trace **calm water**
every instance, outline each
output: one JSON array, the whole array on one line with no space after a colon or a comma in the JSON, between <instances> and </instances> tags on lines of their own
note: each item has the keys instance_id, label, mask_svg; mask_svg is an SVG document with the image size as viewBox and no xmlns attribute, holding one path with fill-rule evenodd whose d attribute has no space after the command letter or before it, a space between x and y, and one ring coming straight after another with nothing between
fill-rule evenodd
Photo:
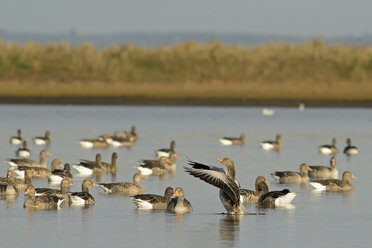
<instances>
[{"instance_id":1,"label":"calm water","mask_svg":"<svg viewBox=\"0 0 372 248\"><path fill-rule=\"evenodd\" d=\"M48 149L54 156L47 158L48 165L54 157L73 164L80 159L93 159L97 152L101 151L104 161L110 161L112 152L118 151L119 172L114 179L109 174L102 177L100 182L131 181L135 171L133 167L138 160L154 158L154 150L168 146L172 138L177 142L176 151L182 157L177 160L177 174L162 178L152 177L142 182L148 193L162 194L166 186L183 187L187 198L193 204L194 212L181 217L162 212L138 211L129 197L103 194L101 188L90 188L97 204L88 209L65 207L58 210L29 212L22 207L25 199L23 193L12 201L4 199L0 200L0 233L1 247L76 247L80 246L133 247L250 247L327 247L369 247L372 240L370 229L372 225L372 204L370 187L372 139L372 109L306 109L303 113L294 108L276 108L274 116L263 116L260 108L157 107L91 106L14 106L1 105L0 159L14 158L17 147L9 144L9 137L16 134L16 129L21 128L33 154L32 158L38 160L38 153L43 148L30 144L33 136L42 135L46 129L52 131L52 144ZM251 215L236 219L220 214L225 211L219 200L217 189L183 172L187 157L200 162L218 165L217 158L229 156L235 161L238 179L243 188L254 189L254 179L259 175L264 175L270 180L270 172L277 170L299 170L299 165L304 162L328 165L330 157L319 154L316 149L318 145L330 143L333 137L337 138L339 148L344 149L346 138L350 137L355 145L360 149L360 154L349 158L341 153L336 156L337 166L341 175L344 170L351 170L358 178L354 180L355 190L349 193L336 193L316 194L312 192L310 186L302 188L298 186L269 183L270 190L290 189L299 193L293 202L294 209L275 209L257 210L254 205L246 205L250 213L260 212L266 215ZM94 137L104 133L111 133L116 129L127 130L135 123L140 138L130 151L124 148L110 148L106 150L83 150L78 143L78 139ZM260 141L274 138L278 132L283 135L283 150L279 153L262 151L259 146ZM245 146L221 147L217 139L224 135L237 136L244 132L249 137ZM76 178L70 191L80 191L83 178ZM47 179L33 179L37 187L48 187ZM8 166L4 161L0 169L0 174L5 177Z\"/></svg>"}]
</instances>

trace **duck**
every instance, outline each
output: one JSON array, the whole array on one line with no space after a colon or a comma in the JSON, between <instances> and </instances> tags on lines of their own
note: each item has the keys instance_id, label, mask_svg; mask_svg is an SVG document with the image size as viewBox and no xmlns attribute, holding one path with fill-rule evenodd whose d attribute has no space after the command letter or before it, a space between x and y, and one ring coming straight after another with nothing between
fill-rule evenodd
<instances>
[{"instance_id":1,"label":"duck","mask_svg":"<svg viewBox=\"0 0 372 248\"><path fill-rule=\"evenodd\" d=\"M31 152L28 148L27 145L27 141L23 141L22 145L23 147L18 149L16 152L16 156L19 157L24 158L28 159L27 158L31 157L32 153Z\"/></svg>"},{"instance_id":2,"label":"duck","mask_svg":"<svg viewBox=\"0 0 372 248\"><path fill-rule=\"evenodd\" d=\"M63 170L59 169L53 170L51 174L51 175L48 176L48 181L53 184L58 184L65 178L67 178L71 180L73 179L73 175L71 173L71 168L69 163L65 163L64 168Z\"/></svg>"},{"instance_id":3,"label":"duck","mask_svg":"<svg viewBox=\"0 0 372 248\"><path fill-rule=\"evenodd\" d=\"M53 195L59 197L59 198L63 198L66 200L68 200L68 192L67 187L72 186L73 186L73 184L70 179L66 178L62 180L60 186L60 190L56 189L46 188L36 188L35 191L35 196Z\"/></svg>"},{"instance_id":4,"label":"duck","mask_svg":"<svg viewBox=\"0 0 372 248\"><path fill-rule=\"evenodd\" d=\"M142 194L134 195L132 200L136 205L138 209L148 209L161 210L165 210L167 207L174 193L174 191L172 187L167 187L164 192L164 196L152 194Z\"/></svg>"},{"instance_id":5,"label":"duck","mask_svg":"<svg viewBox=\"0 0 372 248\"><path fill-rule=\"evenodd\" d=\"M12 174L12 172L8 171L7 176L7 178L0 178L0 195L14 196L18 195L18 191L16 187L15 186L15 179Z\"/></svg>"},{"instance_id":6,"label":"duck","mask_svg":"<svg viewBox=\"0 0 372 248\"><path fill-rule=\"evenodd\" d=\"M243 215L247 213L244 206L240 201L240 185L236 178L236 173L234 163L231 158L225 157L227 158L219 158L216 160L220 162L227 167L227 173L224 169L215 166L207 165L189 160L188 163L192 168L185 167L185 171L191 175L200 179L220 189L219 196L222 204L225 208L228 214L235 215Z\"/></svg>"},{"instance_id":7,"label":"duck","mask_svg":"<svg viewBox=\"0 0 372 248\"><path fill-rule=\"evenodd\" d=\"M51 164L51 170L47 169L49 168L37 167L32 167L33 169L37 174L38 175L33 177L41 178L45 178L49 177L52 173L52 171L56 170L58 167L63 168L65 168L59 159L54 159ZM19 178L24 178L25 174L25 171L31 167L28 166L19 166L15 168L11 168L12 171L17 174Z\"/></svg>"},{"instance_id":8,"label":"duck","mask_svg":"<svg viewBox=\"0 0 372 248\"><path fill-rule=\"evenodd\" d=\"M343 153L349 156L351 155L355 155L359 153L359 151L357 147L356 146L352 146L351 141L350 137L349 139L348 137L346 141L347 145L344 149Z\"/></svg>"},{"instance_id":9,"label":"duck","mask_svg":"<svg viewBox=\"0 0 372 248\"><path fill-rule=\"evenodd\" d=\"M165 148L159 149L155 151L156 155L158 158L163 157L169 157L170 155L170 153L175 153L176 142L173 139L170 144L170 148Z\"/></svg>"},{"instance_id":10,"label":"duck","mask_svg":"<svg viewBox=\"0 0 372 248\"><path fill-rule=\"evenodd\" d=\"M135 173L133 177L133 183L127 182L106 183L100 184L99 185L105 192L106 193L119 193L123 194L132 195L143 194L145 191L144 187L140 184L140 180L148 178L144 176L140 173Z\"/></svg>"},{"instance_id":11,"label":"duck","mask_svg":"<svg viewBox=\"0 0 372 248\"><path fill-rule=\"evenodd\" d=\"M95 148L105 148L109 147L112 137L107 134L103 134L105 135L99 137L95 139L83 139L79 141L80 145L84 148L86 149Z\"/></svg>"},{"instance_id":12,"label":"duck","mask_svg":"<svg viewBox=\"0 0 372 248\"><path fill-rule=\"evenodd\" d=\"M25 195L29 196L27 200L24 203L24 208L32 208L48 210L49 209L58 209L61 204L65 199L64 198L60 198L54 195L35 196L35 190L34 186L30 185L26 188Z\"/></svg>"},{"instance_id":13,"label":"duck","mask_svg":"<svg viewBox=\"0 0 372 248\"><path fill-rule=\"evenodd\" d=\"M317 180L310 182L310 185L317 191L322 191L341 192L349 191L353 189L354 189L354 184L350 183L349 179L356 179L356 175L355 177L350 171L345 171L342 176L342 180L336 179L331 179Z\"/></svg>"},{"instance_id":14,"label":"duck","mask_svg":"<svg viewBox=\"0 0 372 248\"><path fill-rule=\"evenodd\" d=\"M271 191L260 196L258 200L258 202L259 206L264 207L273 207L283 205L290 204L297 194L298 193L292 192L288 189L284 189L280 191Z\"/></svg>"},{"instance_id":15,"label":"duck","mask_svg":"<svg viewBox=\"0 0 372 248\"><path fill-rule=\"evenodd\" d=\"M167 212L175 214L184 214L189 213L193 211L193 208L189 201L184 197L184 192L182 188L180 187L179 187L175 189L175 193L172 195L176 198L172 198L169 202L166 209Z\"/></svg>"},{"instance_id":16,"label":"duck","mask_svg":"<svg viewBox=\"0 0 372 248\"><path fill-rule=\"evenodd\" d=\"M332 156L330 160L330 167L322 166L309 166L312 170L308 172L310 178L317 178L324 179L328 178L333 179L337 179L338 177L338 171L336 167L336 161L334 156Z\"/></svg>"},{"instance_id":17,"label":"duck","mask_svg":"<svg viewBox=\"0 0 372 248\"><path fill-rule=\"evenodd\" d=\"M17 132L17 136L12 136L10 139L10 144L12 144L17 145L22 144L23 141L21 129L18 129Z\"/></svg>"},{"instance_id":18,"label":"duck","mask_svg":"<svg viewBox=\"0 0 372 248\"><path fill-rule=\"evenodd\" d=\"M243 202L257 202L260 196L263 194L267 193L268 191L267 183L269 183L269 181L263 176L259 176L256 178L255 185L255 191L246 189L240 189L240 201ZM261 184L262 181L266 186L266 187Z\"/></svg>"},{"instance_id":19,"label":"duck","mask_svg":"<svg viewBox=\"0 0 372 248\"><path fill-rule=\"evenodd\" d=\"M50 138L51 134L51 132L50 131L46 131L44 137L34 137L33 140L34 144L37 145L49 145L51 142Z\"/></svg>"},{"instance_id":20,"label":"duck","mask_svg":"<svg viewBox=\"0 0 372 248\"><path fill-rule=\"evenodd\" d=\"M76 192L69 194L69 198L71 205L78 206L93 205L95 204L95 200L93 196L89 193L89 187L94 187L99 185L95 183L90 179L85 179L82 184L82 192Z\"/></svg>"},{"instance_id":21,"label":"duck","mask_svg":"<svg viewBox=\"0 0 372 248\"><path fill-rule=\"evenodd\" d=\"M146 176L151 175L162 175L168 172L167 165L168 163L172 163L171 162L167 157L161 157L157 160L143 160L139 161L139 166L134 167L137 168L141 173L141 174Z\"/></svg>"},{"instance_id":22,"label":"duck","mask_svg":"<svg viewBox=\"0 0 372 248\"><path fill-rule=\"evenodd\" d=\"M332 140L332 145L322 145L318 147L319 152L325 155L334 155L338 153L339 151L337 147L336 146L336 140L334 137Z\"/></svg>"},{"instance_id":23,"label":"duck","mask_svg":"<svg viewBox=\"0 0 372 248\"><path fill-rule=\"evenodd\" d=\"M98 153L97 155L96 153L96 157L95 161L86 160L82 160L77 164L73 165L73 169L74 167L78 172L81 175L91 175L97 173L99 174L104 172L105 170L105 169L102 164L102 158L100 153Z\"/></svg>"},{"instance_id":24,"label":"duck","mask_svg":"<svg viewBox=\"0 0 372 248\"><path fill-rule=\"evenodd\" d=\"M244 145L245 141L247 138L245 134L241 134L240 137L224 137L220 139L219 138L219 142L223 145L227 146L232 145Z\"/></svg>"},{"instance_id":25,"label":"duck","mask_svg":"<svg viewBox=\"0 0 372 248\"><path fill-rule=\"evenodd\" d=\"M277 134L276 137L275 141L262 141L260 144L261 148L268 151L270 150L274 150L279 151L281 148L281 144L282 138L281 134Z\"/></svg>"},{"instance_id":26,"label":"duck","mask_svg":"<svg viewBox=\"0 0 372 248\"><path fill-rule=\"evenodd\" d=\"M52 154L45 150L41 150L39 156L40 162L35 161L30 159L9 159L6 161L10 166L15 167L21 166L34 167L40 167L47 168L47 165L45 161L45 156L52 156Z\"/></svg>"},{"instance_id":27,"label":"duck","mask_svg":"<svg viewBox=\"0 0 372 248\"><path fill-rule=\"evenodd\" d=\"M272 173L271 172L271 176L279 183L284 184L298 184L305 183L309 181L308 171L312 171L308 164L304 163L300 165L300 173L291 171L276 171Z\"/></svg>"},{"instance_id":28,"label":"duck","mask_svg":"<svg viewBox=\"0 0 372 248\"><path fill-rule=\"evenodd\" d=\"M111 163L108 163L102 162L102 165L106 172L117 173L118 169L117 162L118 155L115 151L114 153L112 153L111 159Z\"/></svg>"}]
</instances>

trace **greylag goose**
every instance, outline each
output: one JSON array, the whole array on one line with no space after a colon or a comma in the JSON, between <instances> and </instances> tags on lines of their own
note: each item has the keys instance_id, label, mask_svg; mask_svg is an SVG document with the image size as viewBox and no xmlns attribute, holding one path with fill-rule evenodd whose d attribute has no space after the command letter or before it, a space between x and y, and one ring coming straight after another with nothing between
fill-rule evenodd
<instances>
[{"instance_id":1,"label":"greylag goose","mask_svg":"<svg viewBox=\"0 0 372 248\"><path fill-rule=\"evenodd\" d=\"M36 188L35 191L35 195L38 196L48 195L52 195L56 196L60 198L64 198L66 201L68 198L68 192L67 188L70 186L73 186L72 182L67 178L66 178L62 180L60 186L60 190L56 189L46 188Z\"/></svg>"},{"instance_id":2,"label":"greylag goose","mask_svg":"<svg viewBox=\"0 0 372 248\"><path fill-rule=\"evenodd\" d=\"M14 144L17 145L22 144L23 140L24 141L22 137L22 134L20 129L18 129L17 132L17 136L12 136L10 139L10 144Z\"/></svg>"},{"instance_id":3,"label":"greylag goose","mask_svg":"<svg viewBox=\"0 0 372 248\"><path fill-rule=\"evenodd\" d=\"M227 146L232 145L244 145L246 139L247 139L245 134L241 134L240 137L224 137L220 139L219 138L219 142L223 145Z\"/></svg>"},{"instance_id":4,"label":"greylag goose","mask_svg":"<svg viewBox=\"0 0 372 248\"><path fill-rule=\"evenodd\" d=\"M45 161L45 156L52 156L52 154L45 150L40 151L39 157L40 161L40 162L35 161L30 159L10 159L6 161L10 166L15 167L19 166L36 167L40 167L47 168L47 165Z\"/></svg>"},{"instance_id":5,"label":"greylag goose","mask_svg":"<svg viewBox=\"0 0 372 248\"><path fill-rule=\"evenodd\" d=\"M77 164L73 165L73 167L77 170L79 174L84 175L91 175L95 173L102 173L106 170L105 169L102 164L102 158L100 153L96 154L96 160L94 161L86 160L82 160Z\"/></svg>"},{"instance_id":6,"label":"greylag goose","mask_svg":"<svg viewBox=\"0 0 372 248\"><path fill-rule=\"evenodd\" d=\"M135 173L133 177L133 183L127 182L108 183L100 184L98 185L107 193L119 193L123 194L132 195L143 194L145 191L144 187L140 184L140 180L148 178L144 176L139 173Z\"/></svg>"},{"instance_id":7,"label":"greylag goose","mask_svg":"<svg viewBox=\"0 0 372 248\"><path fill-rule=\"evenodd\" d=\"M118 170L117 164L117 160L118 156L116 152L114 152L113 154L112 152L111 163L108 163L102 162L102 166L104 167L106 172L116 173Z\"/></svg>"},{"instance_id":8,"label":"greylag goose","mask_svg":"<svg viewBox=\"0 0 372 248\"><path fill-rule=\"evenodd\" d=\"M336 167L336 161L334 156L332 156L332 157L330 160L330 167L322 166L309 166L312 170L308 172L310 178L319 178L323 179L327 178L336 179L338 178L338 171Z\"/></svg>"},{"instance_id":9,"label":"greylag goose","mask_svg":"<svg viewBox=\"0 0 372 248\"><path fill-rule=\"evenodd\" d=\"M343 153L347 155L355 155L359 153L359 151L357 147L356 146L352 146L351 141L350 137L349 139L348 137L346 142L347 144L347 145L344 149Z\"/></svg>"},{"instance_id":10,"label":"greylag goose","mask_svg":"<svg viewBox=\"0 0 372 248\"><path fill-rule=\"evenodd\" d=\"M144 194L134 195L133 197L133 201L139 209L148 209L165 210L173 195L173 188L171 187L167 187L164 192L164 196L157 195L153 194Z\"/></svg>"},{"instance_id":11,"label":"greylag goose","mask_svg":"<svg viewBox=\"0 0 372 248\"><path fill-rule=\"evenodd\" d=\"M94 198L89 192L89 187L95 186L99 186L90 179L85 179L82 184L82 192L77 192L69 194L69 198L71 205L83 206L86 205L92 205L95 203L95 199Z\"/></svg>"},{"instance_id":12,"label":"greylag goose","mask_svg":"<svg viewBox=\"0 0 372 248\"><path fill-rule=\"evenodd\" d=\"M64 198L60 198L56 196L52 195L39 196L35 196L35 190L34 186L30 185L26 188L25 195L26 195L30 196L29 197L24 203L24 207L26 208L33 207L31 208L42 209L57 209L64 200Z\"/></svg>"},{"instance_id":13,"label":"greylag goose","mask_svg":"<svg viewBox=\"0 0 372 248\"><path fill-rule=\"evenodd\" d=\"M51 164L51 170L41 167L31 167L37 174L37 177L35 174L34 177L41 178L46 178L51 175L54 170L58 169L58 167L63 168L63 165L59 159L54 159ZM24 178L25 174L25 171L30 168L30 167L26 166L19 166L15 168L11 168L12 171L18 175L18 177L23 178Z\"/></svg>"},{"instance_id":14,"label":"greylag goose","mask_svg":"<svg viewBox=\"0 0 372 248\"><path fill-rule=\"evenodd\" d=\"M83 139L79 141L80 145L84 148L86 149L95 148L107 148L112 140L112 139L113 138L106 134L95 139Z\"/></svg>"},{"instance_id":15,"label":"greylag goose","mask_svg":"<svg viewBox=\"0 0 372 248\"><path fill-rule=\"evenodd\" d=\"M193 211L193 209L189 201L188 200L184 198L184 192L182 188L178 187L173 195L176 198L172 198L169 202L167 206L166 211L171 213L178 214L182 214L189 213Z\"/></svg>"},{"instance_id":16,"label":"greylag goose","mask_svg":"<svg viewBox=\"0 0 372 248\"><path fill-rule=\"evenodd\" d=\"M33 182L32 181L31 177L35 176L33 175L37 176L37 173L31 168L25 171L25 176L24 180L21 180L17 178L14 178L14 184L18 191L25 191L28 185L30 185L34 186ZM11 177L13 177L13 174L11 174ZM10 170L8 173L11 172Z\"/></svg>"},{"instance_id":17,"label":"greylag goose","mask_svg":"<svg viewBox=\"0 0 372 248\"><path fill-rule=\"evenodd\" d=\"M297 193L289 191L288 189L285 189L281 191L272 191L267 193L260 196L258 200L258 204L263 207L271 207L283 205L290 204L295 197Z\"/></svg>"},{"instance_id":18,"label":"greylag goose","mask_svg":"<svg viewBox=\"0 0 372 248\"><path fill-rule=\"evenodd\" d=\"M217 167L203 164L191 161L188 161L188 164L192 166L192 168L185 167L185 171L191 175L200 179L216 187L220 188L219 196L222 203L225 208L229 214L238 215L246 214L247 213L243 205L240 201L240 185L235 177L235 170L234 163L230 158L216 159L227 167L227 172L222 168Z\"/></svg>"},{"instance_id":19,"label":"greylag goose","mask_svg":"<svg viewBox=\"0 0 372 248\"><path fill-rule=\"evenodd\" d=\"M12 174L13 173L9 171L7 174L7 178L0 178L0 195L9 195L13 196L18 195L18 191L14 184L16 184L15 179Z\"/></svg>"},{"instance_id":20,"label":"greylag goose","mask_svg":"<svg viewBox=\"0 0 372 248\"><path fill-rule=\"evenodd\" d=\"M300 165L300 173L291 171L278 171L271 173L271 175L278 183L287 184L298 184L305 183L309 181L308 171L309 171L313 170L305 163L304 163Z\"/></svg>"},{"instance_id":21,"label":"greylag goose","mask_svg":"<svg viewBox=\"0 0 372 248\"><path fill-rule=\"evenodd\" d=\"M129 138L133 141L131 142L135 142L138 138L136 131L136 126L133 125L131 128L130 134Z\"/></svg>"},{"instance_id":22,"label":"greylag goose","mask_svg":"<svg viewBox=\"0 0 372 248\"><path fill-rule=\"evenodd\" d=\"M113 137L111 141L109 141L110 145L111 145L114 147L131 146L133 145L133 142L130 136L130 132L128 131L125 132L124 135L121 135L121 132L117 130L116 130Z\"/></svg>"},{"instance_id":23,"label":"greylag goose","mask_svg":"<svg viewBox=\"0 0 372 248\"><path fill-rule=\"evenodd\" d=\"M158 158L163 157L169 157L171 153L175 153L176 142L173 139L170 144L170 148L165 148L159 149L155 151L156 155Z\"/></svg>"},{"instance_id":24,"label":"greylag goose","mask_svg":"<svg viewBox=\"0 0 372 248\"><path fill-rule=\"evenodd\" d=\"M151 175L160 175L164 174L168 172L167 165L172 162L166 157L161 157L157 160L143 160L139 161L139 166L135 167L141 172L141 174L146 176Z\"/></svg>"},{"instance_id":25,"label":"greylag goose","mask_svg":"<svg viewBox=\"0 0 372 248\"><path fill-rule=\"evenodd\" d=\"M270 183L269 182L264 176L259 176L256 178L255 185L255 191L246 189L240 189L240 201L243 202L257 202L260 196L268 192L268 188L266 184L266 183ZM264 182L264 185L266 185L266 187L261 184L261 182Z\"/></svg>"},{"instance_id":26,"label":"greylag goose","mask_svg":"<svg viewBox=\"0 0 372 248\"><path fill-rule=\"evenodd\" d=\"M69 163L66 163L63 170L59 169L53 170L51 175L48 176L49 180L52 184L58 184L65 178L67 178L71 180L73 179L73 177L70 170L71 170L70 165Z\"/></svg>"},{"instance_id":27,"label":"greylag goose","mask_svg":"<svg viewBox=\"0 0 372 248\"><path fill-rule=\"evenodd\" d=\"M34 137L33 140L34 144L37 145L49 145L51 142L50 138L51 134L50 131L46 131L44 137Z\"/></svg>"},{"instance_id":28,"label":"greylag goose","mask_svg":"<svg viewBox=\"0 0 372 248\"><path fill-rule=\"evenodd\" d=\"M264 150L274 150L279 151L281 148L281 144L282 138L280 134L277 134L276 136L276 140L274 141L262 141L260 144L261 148Z\"/></svg>"},{"instance_id":29,"label":"greylag goose","mask_svg":"<svg viewBox=\"0 0 372 248\"><path fill-rule=\"evenodd\" d=\"M30 155L32 154L30 150L28 149L27 145L27 141L23 141L22 145L24 146L16 151L16 155L17 157L26 158L26 159L32 156Z\"/></svg>"},{"instance_id":30,"label":"greylag goose","mask_svg":"<svg viewBox=\"0 0 372 248\"><path fill-rule=\"evenodd\" d=\"M353 183L352 185L349 180L350 178L355 179L356 177L349 171L345 171L342 176L342 180L337 179L333 179L317 180L310 182L310 185L314 187L316 191L334 191L332 192L348 191L354 189Z\"/></svg>"},{"instance_id":31,"label":"greylag goose","mask_svg":"<svg viewBox=\"0 0 372 248\"><path fill-rule=\"evenodd\" d=\"M322 145L318 147L319 152L326 155L333 155L339 152L338 148L336 146L336 140L334 137L332 140L332 145Z\"/></svg>"}]
</instances>

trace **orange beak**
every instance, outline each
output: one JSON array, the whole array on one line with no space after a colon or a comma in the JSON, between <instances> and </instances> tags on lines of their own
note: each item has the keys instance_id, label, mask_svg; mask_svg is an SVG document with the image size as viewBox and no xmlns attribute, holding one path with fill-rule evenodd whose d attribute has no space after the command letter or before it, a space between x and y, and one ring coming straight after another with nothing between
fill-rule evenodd
<instances>
[{"instance_id":1,"label":"orange beak","mask_svg":"<svg viewBox=\"0 0 372 248\"><path fill-rule=\"evenodd\" d=\"M176 159L180 158L176 153L174 156Z\"/></svg>"},{"instance_id":2,"label":"orange beak","mask_svg":"<svg viewBox=\"0 0 372 248\"><path fill-rule=\"evenodd\" d=\"M64 165L62 164L60 164L59 167L63 169L64 169Z\"/></svg>"},{"instance_id":3,"label":"orange beak","mask_svg":"<svg viewBox=\"0 0 372 248\"><path fill-rule=\"evenodd\" d=\"M93 182L93 186L100 186L98 184L94 183Z\"/></svg>"},{"instance_id":4,"label":"orange beak","mask_svg":"<svg viewBox=\"0 0 372 248\"><path fill-rule=\"evenodd\" d=\"M264 182L268 183L271 181L267 180Z\"/></svg>"},{"instance_id":5,"label":"orange beak","mask_svg":"<svg viewBox=\"0 0 372 248\"><path fill-rule=\"evenodd\" d=\"M307 169L308 171L312 171L312 170L309 166Z\"/></svg>"},{"instance_id":6,"label":"orange beak","mask_svg":"<svg viewBox=\"0 0 372 248\"><path fill-rule=\"evenodd\" d=\"M52 154L48 152L47 151L46 156L52 156Z\"/></svg>"},{"instance_id":7,"label":"orange beak","mask_svg":"<svg viewBox=\"0 0 372 248\"><path fill-rule=\"evenodd\" d=\"M141 175L141 179L149 179L145 176Z\"/></svg>"},{"instance_id":8,"label":"orange beak","mask_svg":"<svg viewBox=\"0 0 372 248\"><path fill-rule=\"evenodd\" d=\"M30 191L28 188L25 192L25 195L28 195Z\"/></svg>"},{"instance_id":9,"label":"orange beak","mask_svg":"<svg viewBox=\"0 0 372 248\"><path fill-rule=\"evenodd\" d=\"M356 175L355 177L352 173L351 177L352 179L356 179Z\"/></svg>"},{"instance_id":10,"label":"orange beak","mask_svg":"<svg viewBox=\"0 0 372 248\"><path fill-rule=\"evenodd\" d=\"M69 186L73 186L73 183L70 183Z\"/></svg>"},{"instance_id":11,"label":"orange beak","mask_svg":"<svg viewBox=\"0 0 372 248\"><path fill-rule=\"evenodd\" d=\"M40 176L40 174L35 171L34 172L34 176Z\"/></svg>"},{"instance_id":12,"label":"orange beak","mask_svg":"<svg viewBox=\"0 0 372 248\"><path fill-rule=\"evenodd\" d=\"M219 158L216 160L222 163L223 161L223 159L221 158Z\"/></svg>"},{"instance_id":13,"label":"orange beak","mask_svg":"<svg viewBox=\"0 0 372 248\"><path fill-rule=\"evenodd\" d=\"M176 197L178 196L178 192L176 192L172 195Z\"/></svg>"}]
</instances>

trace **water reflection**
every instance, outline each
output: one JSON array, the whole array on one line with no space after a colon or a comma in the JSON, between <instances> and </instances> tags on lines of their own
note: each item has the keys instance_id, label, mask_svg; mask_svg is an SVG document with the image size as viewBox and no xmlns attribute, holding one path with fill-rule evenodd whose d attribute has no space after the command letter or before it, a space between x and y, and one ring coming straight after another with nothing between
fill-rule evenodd
<instances>
[{"instance_id":1,"label":"water reflection","mask_svg":"<svg viewBox=\"0 0 372 248\"><path fill-rule=\"evenodd\" d=\"M0 200L6 200L7 204L7 208L13 208L15 199L18 196L10 195L6 195L4 196L0 196Z\"/></svg>"},{"instance_id":2,"label":"water reflection","mask_svg":"<svg viewBox=\"0 0 372 248\"><path fill-rule=\"evenodd\" d=\"M240 223L240 219L244 217L240 215L226 215L225 217L220 219L219 224L219 237L220 241L228 241L229 245L230 246L234 246L235 242L235 241L239 239Z\"/></svg>"}]
</instances>

